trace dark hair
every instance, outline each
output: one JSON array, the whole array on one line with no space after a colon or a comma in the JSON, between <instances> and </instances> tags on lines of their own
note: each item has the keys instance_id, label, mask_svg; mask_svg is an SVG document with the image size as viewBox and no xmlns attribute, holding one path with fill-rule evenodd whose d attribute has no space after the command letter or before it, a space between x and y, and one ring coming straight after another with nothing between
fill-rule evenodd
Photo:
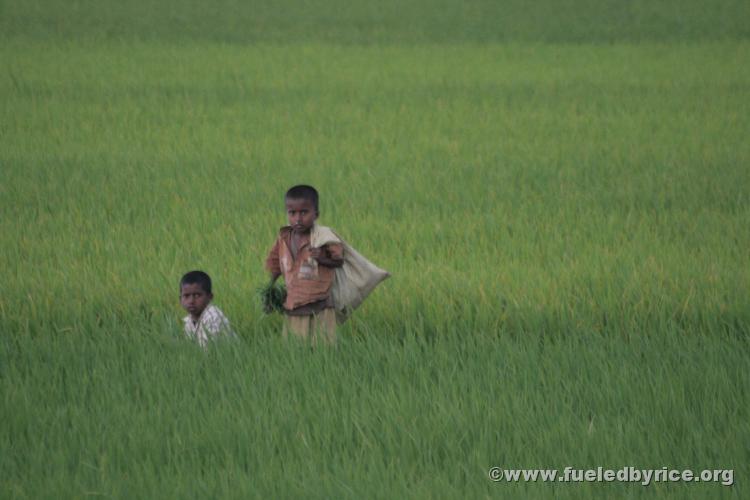
<instances>
[{"instance_id":1,"label":"dark hair","mask_svg":"<svg viewBox=\"0 0 750 500\"><path fill-rule=\"evenodd\" d=\"M285 195L285 199L301 199L310 201L313 205L316 212L320 211L319 210L318 205L318 194L317 190L313 187L308 185L296 185L289 189Z\"/></svg>"},{"instance_id":2,"label":"dark hair","mask_svg":"<svg viewBox=\"0 0 750 500\"><path fill-rule=\"evenodd\" d=\"M212 284L210 276L206 273L202 271L197 270L186 273L181 279L180 284L180 288L187 284L197 284L208 294L212 294Z\"/></svg>"}]
</instances>

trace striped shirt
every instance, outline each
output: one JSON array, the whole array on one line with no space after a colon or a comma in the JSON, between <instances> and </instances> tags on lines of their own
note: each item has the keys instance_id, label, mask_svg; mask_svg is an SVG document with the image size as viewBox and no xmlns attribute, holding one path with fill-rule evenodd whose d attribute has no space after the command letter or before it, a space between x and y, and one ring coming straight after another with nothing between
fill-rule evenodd
<instances>
[{"instance_id":1,"label":"striped shirt","mask_svg":"<svg viewBox=\"0 0 750 500\"><path fill-rule=\"evenodd\" d=\"M198 321L194 322L190 315L183 318L185 333L189 338L197 340L200 346L205 348L210 338L215 338L223 334L232 337L236 336L230 325L229 321L219 308L210 303L202 313Z\"/></svg>"}]
</instances>

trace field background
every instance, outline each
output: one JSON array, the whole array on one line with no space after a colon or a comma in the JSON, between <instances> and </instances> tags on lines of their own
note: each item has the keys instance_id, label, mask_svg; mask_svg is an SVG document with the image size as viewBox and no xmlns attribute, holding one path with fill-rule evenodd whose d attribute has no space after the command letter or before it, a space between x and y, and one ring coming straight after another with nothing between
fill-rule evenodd
<instances>
[{"instance_id":1,"label":"field background","mask_svg":"<svg viewBox=\"0 0 750 500\"><path fill-rule=\"evenodd\" d=\"M748 498L750 463L750 4L746 1L335 1L1 1L0 9L0 270L0 496L10 498L161 497L356 498L600 498L605 497ZM279 341L280 317L263 317L253 295L264 281L263 260L284 217L282 192L302 181L321 191L321 222L333 227L364 254L393 273L342 329L336 350L311 350ZM734 484L510 484L489 482L488 468L618 468L630 465L642 468L735 469ZM216 301L232 321L242 339L204 352L180 337L179 276L197 267L213 275Z\"/></svg>"}]
</instances>

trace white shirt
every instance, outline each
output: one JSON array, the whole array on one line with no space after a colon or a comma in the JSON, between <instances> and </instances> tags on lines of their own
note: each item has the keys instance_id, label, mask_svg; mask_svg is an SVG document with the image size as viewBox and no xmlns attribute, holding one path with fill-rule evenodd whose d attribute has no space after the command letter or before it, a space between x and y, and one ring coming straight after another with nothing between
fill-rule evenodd
<instances>
[{"instance_id":1,"label":"white shirt","mask_svg":"<svg viewBox=\"0 0 750 500\"><path fill-rule=\"evenodd\" d=\"M223 333L234 338L235 335L226 317L219 308L210 303L204 310L199 318L198 322L194 322L189 314L183 319L185 332L188 337L197 340L200 346L205 348L210 337L217 337Z\"/></svg>"}]
</instances>

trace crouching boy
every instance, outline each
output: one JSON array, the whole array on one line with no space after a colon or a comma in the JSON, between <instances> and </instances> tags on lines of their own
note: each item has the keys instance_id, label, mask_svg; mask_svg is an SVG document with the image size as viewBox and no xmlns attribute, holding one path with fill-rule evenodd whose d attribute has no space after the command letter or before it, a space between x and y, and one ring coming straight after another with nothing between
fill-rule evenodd
<instances>
[{"instance_id":1,"label":"crouching boy","mask_svg":"<svg viewBox=\"0 0 750 500\"><path fill-rule=\"evenodd\" d=\"M211 278L203 271L192 271L185 274L180 281L180 298L181 306L190 314L183 319L185 333L188 337L197 341L201 347L206 348L209 341L223 335L232 337L236 336L231 327L228 320L219 308L210 303L213 299Z\"/></svg>"}]
</instances>

